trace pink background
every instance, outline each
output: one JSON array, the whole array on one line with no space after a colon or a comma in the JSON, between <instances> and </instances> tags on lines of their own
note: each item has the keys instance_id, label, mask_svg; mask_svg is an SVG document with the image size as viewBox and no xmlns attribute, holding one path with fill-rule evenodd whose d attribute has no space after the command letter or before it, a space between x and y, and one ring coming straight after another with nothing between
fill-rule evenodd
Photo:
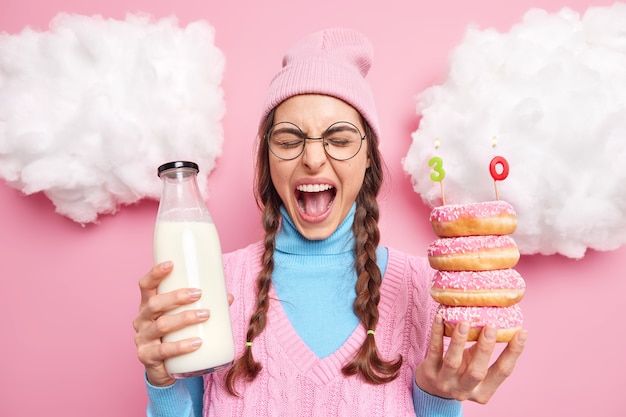
<instances>
[{"instance_id":1,"label":"pink background","mask_svg":"<svg viewBox=\"0 0 626 417\"><path fill-rule=\"evenodd\" d=\"M381 228L384 243L414 254L423 254L433 235L427 220L428 212L400 167L418 123L415 113L415 94L445 78L449 51L460 42L468 24L508 31L530 7L539 7L555 13L565 5L582 13L591 5L609 6L613 1L560 0L380 1L342 2L335 0L305 1L166 1L160 0L89 2L82 0L0 0L0 30L17 34L25 25L44 30L52 17L63 11L123 19L126 12L145 11L158 18L176 14L182 24L203 18L216 27L216 45L225 53L227 61L224 83L226 103L224 155L209 180L211 196L208 202L227 252L260 238L259 215L252 196L252 146L260 107L271 76L278 70L284 49L306 33L332 25L348 25L365 31L375 45L376 57L370 77L377 98L384 137L381 146L391 174L383 196ZM0 416L136 416L144 414L146 400L141 367L136 358L131 322L136 313L139 299L137 280L151 265L151 235L157 203L149 200L121 210L117 215L102 217L99 224L83 227L55 213L52 205L44 195L25 196L0 181L0 371ZM530 334L527 349L516 370L488 405L466 404L466 416L587 416L592 415L623 416L623 377L626 373L625 334L614 317L621 309L626 248L611 252L589 252L581 261L555 256L524 256L517 267L527 281L528 290L522 305Z\"/></svg>"}]
</instances>

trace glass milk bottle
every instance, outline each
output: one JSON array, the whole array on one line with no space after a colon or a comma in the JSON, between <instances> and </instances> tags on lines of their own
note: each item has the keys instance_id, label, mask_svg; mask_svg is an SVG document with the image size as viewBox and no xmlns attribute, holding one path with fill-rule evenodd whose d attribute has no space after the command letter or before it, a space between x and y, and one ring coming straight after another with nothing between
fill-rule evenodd
<instances>
[{"instance_id":1,"label":"glass milk bottle","mask_svg":"<svg viewBox=\"0 0 626 417\"><path fill-rule=\"evenodd\" d=\"M162 282L158 289L159 294L182 288L200 288L203 294L198 301L172 310L167 314L173 314L189 309L210 309L210 317L207 321L175 331L163 337L163 342L172 342L199 336L203 341L201 347L193 352L167 359L165 365L168 372L173 378L185 378L213 372L232 364L235 352L224 274L220 241L217 231L197 184L198 165L194 162L182 161L175 161L161 165L158 169L158 175L162 180L162 193L155 225L153 247L155 264L169 260L173 262L173 270Z\"/></svg>"}]
</instances>

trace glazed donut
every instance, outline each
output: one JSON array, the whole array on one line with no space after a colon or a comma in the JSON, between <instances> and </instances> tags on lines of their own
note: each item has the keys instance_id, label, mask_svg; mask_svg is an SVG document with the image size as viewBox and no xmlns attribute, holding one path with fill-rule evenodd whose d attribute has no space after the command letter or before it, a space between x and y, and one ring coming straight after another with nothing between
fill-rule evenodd
<instances>
[{"instance_id":1,"label":"glazed donut","mask_svg":"<svg viewBox=\"0 0 626 417\"><path fill-rule=\"evenodd\" d=\"M440 306L438 311L443 318L444 322L445 336L451 337L455 327L461 321L466 321L470 323L470 331L468 337L468 341L476 341L482 328L486 325L494 325L497 330L496 342L507 342L511 340L517 331L521 329L523 318L522 311L518 304L508 307L478 307L456 306Z\"/></svg>"},{"instance_id":2,"label":"glazed donut","mask_svg":"<svg viewBox=\"0 0 626 417\"><path fill-rule=\"evenodd\" d=\"M512 268L487 271L437 271L433 278L430 294L439 303L451 306L497 306L504 307L514 305L522 299L525 291L525 282L519 273Z\"/></svg>"},{"instance_id":3,"label":"glazed donut","mask_svg":"<svg viewBox=\"0 0 626 417\"><path fill-rule=\"evenodd\" d=\"M514 232L517 226L517 219L515 210L512 205L504 201L497 200L494 201L464 204L448 205L436 207L430 212L430 220L433 230L437 236L442 237L470 236L475 235L499 235L510 234Z\"/></svg>"},{"instance_id":4,"label":"glazed donut","mask_svg":"<svg viewBox=\"0 0 626 417\"><path fill-rule=\"evenodd\" d=\"M487 235L485 236L474 236L443 238L438 239L431 243L427 249L427 254L431 267L438 270L453 271L461 271L465 270L474 271L490 270L511 268L517 264L520 256L518 248L515 242L511 237L503 235Z\"/></svg>"}]
</instances>

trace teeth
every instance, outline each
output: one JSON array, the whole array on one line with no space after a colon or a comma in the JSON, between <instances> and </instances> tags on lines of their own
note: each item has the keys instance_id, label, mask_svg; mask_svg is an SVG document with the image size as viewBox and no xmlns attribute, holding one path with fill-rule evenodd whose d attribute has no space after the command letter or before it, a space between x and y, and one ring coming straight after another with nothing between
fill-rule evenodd
<instances>
[{"instance_id":1,"label":"teeth","mask_svg":"<svg viewBox=\"0 0 626 417\"><path fill-rule=\"evenodd\" d=\"M319 192L328 190L334 187L328 184L306 184L304 185L299 185L297 188L298 191L303 192Z\"/></svg>"}]
</instances>

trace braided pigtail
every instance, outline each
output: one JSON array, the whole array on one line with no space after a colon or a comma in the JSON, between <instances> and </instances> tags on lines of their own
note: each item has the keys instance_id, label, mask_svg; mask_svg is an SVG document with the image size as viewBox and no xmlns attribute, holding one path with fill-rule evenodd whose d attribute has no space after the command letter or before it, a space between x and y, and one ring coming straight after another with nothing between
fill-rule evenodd
<instances>
[{"instance_id":1,"label":"braided pigtail","mask_svg":"<svg viewBox=\"0 0 626 417\"><path fill-rule=\"evenodd\" d=\"M354 309L355 313L368 333L364 342L353 360L343 367L344 375L352 375L359 374L368 382L374 384L381 384L391 381L396 378L402 363L402 356L398 357L395 361L386 361L381 358L377 349L374 331L378 323L379 317L378 305L380 300L380 288L382 281L382 277L380 269L376 263L376 251L380 238L380 234L378 226L379 210L376 198L382 183L382 163L375 140L370 141L370 166L367 171L364 179L364 183L357 198L357 202L353 230L355 238L355 268L357 273L356 292L356 298L354 302ZM368 131L368 137L373 138L372 133Z\"/></svg>"},{"instance_id":2,"label":"braided pigtail","mask_svg":"<svg viewBox=\"0 0 626 417\"><path fill-rule=\"evenodd\" d=\"M256 280L257 294L255 309L250 318L246 338L246 346L243 354L231 366L226 377L226 388L231 395L239 395L235 387L237 380L242 379L249 381L253 380L262 369L261 364L254 359L251 347L252 342L266 328L270 300L269 295L271 284L271 278L274 268L274 259L275 241L280 225L280 198L275 190L271 181L267 159L267 149L266 140L260 139L257 157L257 171L255 192L257 203L262 210L262 223L265 231L264 246L264 252L262 256L262 268ZM270 128L273 118L271 114L268 120L260 128L260 138Z\"/></svg>"},{"instance_id":3,"label":"braided pigtail","mask_svg":"<svg viewBox=\"0 0 626 417\"><path fill-rule=\"evenodd\" d=\"M243 378L249 381L254 379L262 369L261 364L254 359L251 347L252 341L263 331L266 326L270 300L268 295L271 284L271 278L274 267L273 255L275 246L275 237L280 224L278 214L274 207L270 206L266 206L263 215L263 223L266 233L264 242L265 250L262 257L262 261L263 267L257 279L257 292L256 307L250 318L246 338L247 343L243 355L237 359L229 370L226 379L226 385L229 392L233 395L238 395L235 386L236 379Z\"/></svg>"}]
</instances>

